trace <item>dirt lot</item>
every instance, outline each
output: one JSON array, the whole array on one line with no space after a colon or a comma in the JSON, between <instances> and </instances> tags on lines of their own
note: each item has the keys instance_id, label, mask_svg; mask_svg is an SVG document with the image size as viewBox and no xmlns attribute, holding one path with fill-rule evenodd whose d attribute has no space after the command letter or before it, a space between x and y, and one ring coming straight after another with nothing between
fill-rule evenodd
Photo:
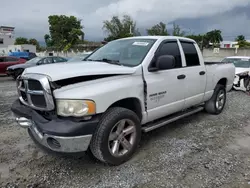
<instances>
[{"instance_id":1,"label":"dirt lot","mask_svg":"<svg viewBox=\"0 0 250 188\"><path fill-rule=\"evenodd\" d=\"M44 153L33 144L25 130L17 127L13 117L10 111L10 107L12 103L16 98L15 82L9 78L5 77L0 77L0 187L113 187L144 187L148 188L163 187L250 187L250 97L241 92L229 92L228 99L224 112L218 116L209 115L203 112L184 119L150 133L144 134L142 140L139 150L130 161L125 164L118 167L110 167L94 161L85 155L80 157L68 157L52 156Z\"/></svg>"}]
</instances>

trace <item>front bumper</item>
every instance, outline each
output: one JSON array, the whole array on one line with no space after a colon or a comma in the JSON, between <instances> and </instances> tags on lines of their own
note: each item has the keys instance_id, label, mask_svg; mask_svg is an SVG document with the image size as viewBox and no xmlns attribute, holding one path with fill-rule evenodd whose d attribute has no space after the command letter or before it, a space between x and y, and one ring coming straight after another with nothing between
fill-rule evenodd
<instances>
[{"instance_id":1,"label":"front bumper","mask_svg":"<svg viewBox=\"0 0 250 188\"><path fill-rule=\"evenodd\" d=\"M8 76L13 76L14 75L14 71L12 69L8 69L7 68L6 73Z\"/></svg>"},{"instance_id":2,"label":"front bumper","mask_svg":"<svg viewBox=\"0 0 250 188\"><path fill-rule=\"evenodd\" d=\"M52 120L48 120L34 110L22 104L18 100L13 103L11 110L15 114L18 125L24 128L27 128L30 135L36 144L38 144L44 148L54 151L58 152L67 153L76 153L85 151L88 149L92 136L99 121L99 116L94 117L90 120L81 122L77 121L74 121L70 119L60 119L57 117L52 118Z\"/></svg>"}]
</instances>

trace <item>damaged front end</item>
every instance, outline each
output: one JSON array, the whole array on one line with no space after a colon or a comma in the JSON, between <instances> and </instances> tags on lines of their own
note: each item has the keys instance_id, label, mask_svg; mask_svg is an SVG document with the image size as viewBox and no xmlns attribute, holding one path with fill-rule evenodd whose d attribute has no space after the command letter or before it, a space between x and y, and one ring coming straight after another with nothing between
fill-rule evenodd
<instances>
[{"instance_id":1,"label":"damaged front end","mask_svg":"<svg viewBox=\"0 0 250 188\"><path fill-rule=\"evenodd\" d=\"M250 78L249 71L244 71L246 72L239 73L235 75L234 83L233 87L235 90L239 90L244 91L248 93L250 92Z\"/></svg>"}]
</instances>

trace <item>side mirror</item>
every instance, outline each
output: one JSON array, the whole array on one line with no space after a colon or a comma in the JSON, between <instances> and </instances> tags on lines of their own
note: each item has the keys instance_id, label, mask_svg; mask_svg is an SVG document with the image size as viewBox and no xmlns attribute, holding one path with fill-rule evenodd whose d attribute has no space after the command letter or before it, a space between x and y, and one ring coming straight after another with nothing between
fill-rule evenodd
<instances>
[{"instance_id":1,"label":"side mirror","mask_svg":"<svg viewBox=\"0 0 250 188\"><path fill-rule=\"evenodd\" d=\"M162 70L171 69L175 67L175 60L174 56L170 55L161 55L163 56L159 56L156 61L156 66L158 70Z\"/></svg>"},{"instance_id":2,"label":"side mirror","mask_svg":"<svg viewBox=\"0 0 250 188\"><path fill-rule=\"evenodd\" d=\"M174 56L170 55L161 55L163 56L159 56L156 60L155 65L155 67L151 67L149 68L149 72L154 72L160 70L164 70L171 69L175 67L175 60Z\"/></svg>"}]
</instances>

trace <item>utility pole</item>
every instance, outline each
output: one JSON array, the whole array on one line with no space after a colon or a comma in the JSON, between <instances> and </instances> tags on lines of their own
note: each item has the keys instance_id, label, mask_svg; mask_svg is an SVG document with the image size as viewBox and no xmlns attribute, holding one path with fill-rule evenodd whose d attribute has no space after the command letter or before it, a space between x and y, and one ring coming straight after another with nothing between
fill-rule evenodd
<instances>
[{"instance_id":1,"label":"utility pole","mask_svg":"<svg viewBox=\"0 0 250 188\"><path fill-rule=\"evenodd\" d=\"M132 35L133 35L132 30L132 25L130 25L129 31L130 29L129 34Z\"/></svg>"},{"instance_id":2,"label":"utility pole","mask_svg":"<svg viewBox=\"0 0 250 188\"><path fill-rule=\"evenodd\" d=\"M201 48L202 53L203 52L203 48L204 40L204 34L202 35Z\"/></svg>"}]
</instances>

